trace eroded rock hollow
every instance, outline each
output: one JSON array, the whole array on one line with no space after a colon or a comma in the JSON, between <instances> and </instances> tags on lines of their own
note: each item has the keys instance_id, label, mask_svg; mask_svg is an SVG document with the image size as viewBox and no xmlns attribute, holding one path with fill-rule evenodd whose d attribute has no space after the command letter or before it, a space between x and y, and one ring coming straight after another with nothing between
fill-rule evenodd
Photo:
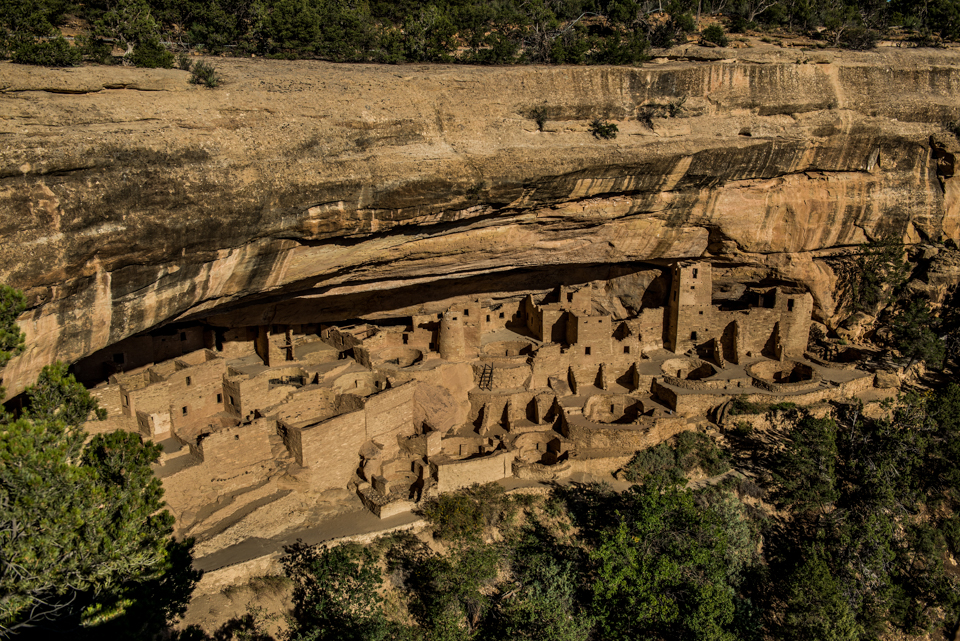
<instances>
[{"instance_id":1,"label":"eroded rock hollow","mask_svg":"<svg viewBox=\"0 0 960 641\"><path fill-rule=\"evenodd\" d=\"M3 372L8 394L21 391L47 362L79 360L124 339L167 324L199 321L224 329L443 312L456 298L516 299L562 285L608 280L612 314L666 294L661 268L683 258L713 263L715 288L746 281L781 282L811 292L816 320L835 321L834 262L855 244L890 235L911 242L960 238L960 202L952 165L958 142L944 128L960 105L960 58L955 53L907 51L849 54L741 50L733 60L693 47L641 68L348 66L311 62L222 60L223 88L211 91L188 84L185 71L102 68L42 70L0 63L3 146L0 150L0 279L27 292L30 308L20 319L29 349ZM614 140L597 140L588 127L596 117L618 124Z\"/></svg>"}]
</instances>

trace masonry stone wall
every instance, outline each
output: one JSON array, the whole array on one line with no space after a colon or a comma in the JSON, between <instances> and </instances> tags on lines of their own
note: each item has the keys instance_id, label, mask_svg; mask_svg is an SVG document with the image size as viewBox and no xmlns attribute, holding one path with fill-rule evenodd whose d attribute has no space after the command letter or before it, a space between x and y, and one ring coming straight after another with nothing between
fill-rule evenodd
<instances>
[{"instance_id":1,"label":"masonry stone wall","mask_svg":"<svg viewBox=\"0 0 960 641\"><path fill-rule=\"evenodd\" d=\"M226 371L226 365L224 360L208 350L203 350L176 361L177 369L164 383L158 384L165 392L170 404L170 413L173 431L197 423L215 414L224 410L222 391L223 387L223 377Z\"/></svg>"},{"instance_id":2,"label":"masonry stone wall","mask_svg":"<svg viewBox=\"0 0 960 641\"><path fill-rule=\"evenodd\" d=\"M276 432L276 424L274 420L260 419L250 424L222 429L202 437L196 447L198 457L202 462L222 469L233 470L242 469L271 457L271 448L268 437Z\"/></svg>"},{"instance_id":3,"label":"masonry stone wall","mask_svg":"<svg viewBox=\"0 0 960 641\"><path fill-rule=\"evenodd\" d=\"M412 382L384 391L367 398L364 409L366 417L366 439L375 440L397 435L408 436L414 434L414 395L416 388L416 384Z\"/></svg>"},{"instance_id":4,"label":"masonry stone wall","mask_svg":"<svg viewBox=\"0 0 960 641\"><path fill-rule=\"evenodd\" d=\"M220 345L220 353L226 359L242 358L256 353L255 346L255 342L259 332L257 327L242 327L240 328L231 328L219 330L218 341Z\"/></svg>"},{"instance_id":5,"label":"masonry stone wall","mask_svg":"<svg viewBox=\"0 0 960 641\"><path fill-rule=\"evenodd\" d=\"M575 345L577 350L583 350L584 355L598 359L609 359L612 355L612 327L610 317L606 315L587 315L570 312L567 323L567 344Z\"/></svg>"},{"instance_id":6,"label":"masonry stone wall","mask_svg":"<svg viewBox=\"0 0 960 641\"><path fill-rule=\"evenodd\" d=\"M454 461L438 464L431 464L431 472L437 482L437 489L441 492L449 492L478 483L482 484L506 478L512 475L512 464L515 456L515 452L502 452L470 460Z\"/></svg>"},{"instance_id":7,"label":"masonry stone wall","mask_svg":"<svg viewBox=\"0 0 960 641\"><path fill-rule=\"evenodd\" d=\"M345 487L353 477L359 464L359 452L366 439L365 430L365 415L363 411L356 411L328 419L319 423L301 428L288 428L287 442L291 453L300 465L319 471L317 478L318 489Z\"/></svg>"}]
</instances>

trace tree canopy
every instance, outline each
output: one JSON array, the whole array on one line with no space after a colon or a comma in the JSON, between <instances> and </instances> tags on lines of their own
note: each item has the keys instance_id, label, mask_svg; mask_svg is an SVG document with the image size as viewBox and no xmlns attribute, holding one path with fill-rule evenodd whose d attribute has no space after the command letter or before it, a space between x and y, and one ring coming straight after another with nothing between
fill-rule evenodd
<instances>
[{"instance_id":1,"label":"tree canopy","mask_svg":"<svg viewBox=\"0 0 960 641\"><path fill-rule=\"evenodd\" d=\"M872 0L674 0L663 2L648 0L436 0L430 3L340 0L92 0L70 3L60 0L3 0L0 4L0 44L16 61L58 65L78 64L82 55L102 62L104 41L121 45L129 62L142 66L173 66L168 49L198 48L204 51L360 62L461 62L475 64L637 64L648 58L650 47L668 47L700 28L705 16L723 17L730 31L769 27L804 34L827 45L863 49L872 48L881 33L896 25L913 34L912 43L921 45L960 39L960 0L898 0L889 3ZM71 14L90 25L90 37L78 47L70 47L56 32ZM702 41L723 46L729 43L725 30L714 22L703 31Z\"/></svg>"},{"instance_id":2,"label":"tree canopy","mask_svg":"<svg viewBox=\"0 0 960 641\"><path fill-rule=\"evenodd\" d=\"M112 630L112 638L140 638L154 634L171 618L181 614L198 575L189 569L189 545L171 540L173 517L163 509L162 489L150 466L159 459L160 446L142 442L138 434L119 431L95 436L87 442L81 425L92 417L104 419L105 413L60 362L43 369L35 385L26 390L27 403L20 415L0 414L0 635L31 629L77 630L83 627ZM6 287L0 290L0 336L6 354L16 353L24 341L14 318L23 308L23 297ZM142 602L149 588L153 614L145 617ZM123 617L135 611L137 620Z\"/></svg>"}]
</instances>

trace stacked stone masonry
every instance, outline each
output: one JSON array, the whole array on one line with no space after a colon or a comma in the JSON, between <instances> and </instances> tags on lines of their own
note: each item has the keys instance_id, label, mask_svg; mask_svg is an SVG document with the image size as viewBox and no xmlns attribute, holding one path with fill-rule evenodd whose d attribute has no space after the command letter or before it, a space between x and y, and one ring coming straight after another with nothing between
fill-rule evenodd
<instances>
[{"instance_id":1,"label":"stacked stone masonry","mask_svg":"<svg viewBox=\"0 0 960 641\"><path fill-rule=\"evenodd\" d=\"M436 493L510 477L552 479L575 473L610 474L638 451L675 436L735 397L812 402L860 393L873 385L873 377L844 368L842 379L832 380L830 362L805 358L813 303L809 293L781 286L746 288L739 299L714 301L713 266L706 261L685 261L665 269L671 287L661 306L611 311L600 302L604 282L562 288L541 301L529 296L513 304L475 299L454 300L444 313L419 315L383 324L295 325L192 329L162 339L132 339L116 348L122 357L98 358L82 367L108 372L109 380L94 391L103 406L118 410L124 429L138 430L143 437L180 444L197 465L239 469L276 457L278 446L298 466L317 471L311 478L318 489L354 487L364 504L381 516L397 513Z\"/></svg>"}]
</instances>

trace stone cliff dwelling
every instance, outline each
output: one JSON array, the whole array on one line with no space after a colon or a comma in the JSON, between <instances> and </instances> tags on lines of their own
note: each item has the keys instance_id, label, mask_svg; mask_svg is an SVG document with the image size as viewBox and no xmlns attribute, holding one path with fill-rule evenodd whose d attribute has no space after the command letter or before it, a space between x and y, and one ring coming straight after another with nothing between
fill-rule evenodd
<instances>
[{"instance_id":1,"label":"stone cliff dwelling","mask_svg":"<svg viewBox=\"0 0 960 641\"><path fill-rule=\"evenodd\" d=\"M312 489L351 488L381 519L411 509L427 495L509 477L534 480L560 479L577 473L610 474L626 463L637 450L652 446L721 412L728 401L741 395L754 402L790 401L803 404L861 393L874 386L874 376L806 353L813 303L810 293L782 286L741 288L732 295L715 292L711 263L688 260L668 267L669 290L663 305L618 318L596 302L603 282L562 288L540 301L529 295L518 303L458 302L444 311L376 325L273 325L217 331L199 328L131 339L77 366L78 375L94 376L105 367L115 371L94 393L115 418L104 428L125 427L164 444L165 453L158 473L169 486L181 477L191 484L234 479L254 470L285 465L293 472L310 469Z\"/></svg>"}]
</instances>

